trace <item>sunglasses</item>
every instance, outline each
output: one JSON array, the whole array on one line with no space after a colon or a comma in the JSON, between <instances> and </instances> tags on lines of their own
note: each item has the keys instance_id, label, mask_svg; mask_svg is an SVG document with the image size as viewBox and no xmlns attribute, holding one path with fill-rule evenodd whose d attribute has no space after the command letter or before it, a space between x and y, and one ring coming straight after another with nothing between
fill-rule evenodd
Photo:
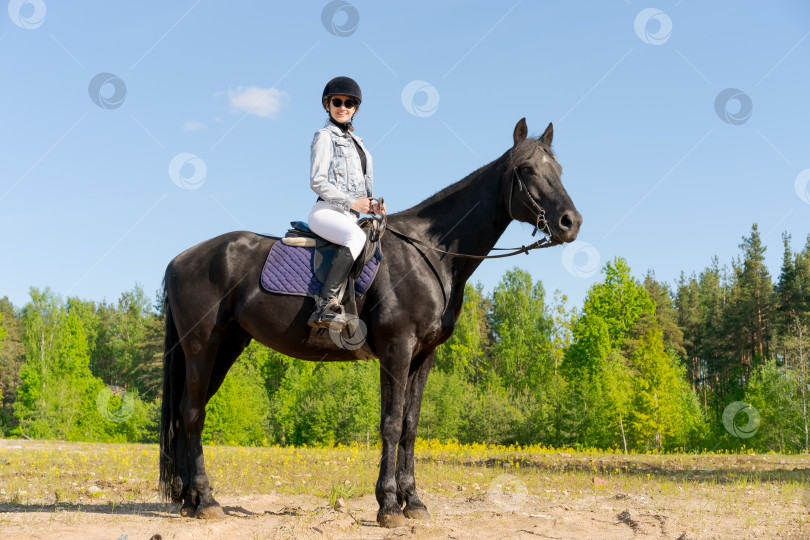
<instances>
[{"instance_id":1,"label":"sunglasses","mask_svg":"<svg viewBox=\"0 0 810 540\"><path fill-rule=\"evenodd\" d=\"M357 103L354 99L348 99L344 100L340 98L331 98L331 102L333 106L338 108L344 105L347 109L351 109L356 107Z\"/></svg>"}]
</instances>

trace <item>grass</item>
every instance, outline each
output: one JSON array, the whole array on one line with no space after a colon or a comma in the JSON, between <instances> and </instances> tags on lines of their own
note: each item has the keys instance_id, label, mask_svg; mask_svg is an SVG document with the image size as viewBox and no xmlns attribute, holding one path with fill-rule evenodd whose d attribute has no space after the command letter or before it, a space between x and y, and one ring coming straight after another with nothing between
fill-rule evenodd
<instances>
[{"instance_id":1,"label":"grass","mask_svg":"<svg viewBox=\"0 0 810 540\"><path fill-rule=\"evenodd\" d=\"M598 509L608 496L618 509L629 498L654 511L685 513L697 524L730 515L753 527L766 525L786 531L807 531L810 524L810 462L805 455L757 454L631 454L536 447L469 446L419 441L416 452L417 485L421 491L442 497L481 500L495 496L507 502L529 495L544 503ZM159 502L157 491L158 453L157 445L128 445L0 440L0 513L5 505L71 507L87 504L109 504L113 508L122 504ZM216 495L277 494L306 494L324 498L332 508L339 497L347 500L373 493L378 471L380 449L353 446L332 448L279 448L205 447L206 467ZM606 481L603 487L594 484L593 477ZM94 486L102 490L92 496L89 489Z\"/></svg>"}]
</instances>

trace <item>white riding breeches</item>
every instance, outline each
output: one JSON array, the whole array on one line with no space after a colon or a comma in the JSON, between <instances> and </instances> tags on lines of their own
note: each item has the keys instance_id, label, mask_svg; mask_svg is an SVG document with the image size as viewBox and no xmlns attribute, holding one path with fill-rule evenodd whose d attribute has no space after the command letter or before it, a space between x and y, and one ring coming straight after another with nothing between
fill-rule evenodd
<instances>
[{"instance_id":1,"label":"white riding breeches","mask_svg":"<svg viewBox=\"0 0 810 540\"><path fill-rule=\"evenodd\" d=\"M318 235L329 241L349 248L353 258L357 259L363 249L367 236L357 224L357 220L352 212L345 212L325 201L317 201L311 210L307 221L310 229Z\"/></svg>"}]
</instances>

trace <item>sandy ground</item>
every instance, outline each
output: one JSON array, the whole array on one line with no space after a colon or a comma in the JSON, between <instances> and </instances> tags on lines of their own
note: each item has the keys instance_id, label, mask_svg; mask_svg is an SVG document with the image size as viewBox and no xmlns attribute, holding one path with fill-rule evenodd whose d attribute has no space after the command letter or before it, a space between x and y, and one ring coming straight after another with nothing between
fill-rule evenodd
<instances>
[{"instance_id":1,"label":"sandy ground","mask_svg":"<svg viewBox=\"0 0 810 540\"><path fill-rule=\"evenodd\" d=\"M380 528L375 521L377 502L371 495L349 501L344 511L336 511L328 507L324 499L310 496L272 495L237 497L222 496L219 500L228 516L223 520L207 521L179 517L176 507L167 504L141 503L112 507L109 503L76 506L0 507L0 539L103 539L107 540L164 539L284 539L288 538L393 539L408 538L431 539L505 538L524 539L548 538L561 539L626 539L667 538L684 540L703 538L777 538L773 529L746 527L744 519L714 516L708 511L682 516L646 509L645 501L621 496L588 497L571 504L561 505L535 500L530 496L520 501L493 500L491 494L482 494L472 498L426 495L422 498L434 514L430 521L409 520L407 526L391 529ZM778 538L808 538L799 534L781 533Z\"/></svg>"},{"instance_id":2,"label":"sandy ground","mask_svg":"<svg viewBox=\"0 0 810 540\"><path fill-rule=\"evenodd\" d=\"M55 498L27 499L18 504L0 503L0 539L101 539L108 540L229 539L471 539L486 538L509 539L630 539L665 538L674 540L764 538L809 539L810 489L784 486L806 478L806 458L777 456L704 456L694 462L701 465L728 467L737 472L769 465L757 481L748 483L734 475L731 483L723 483L724 476L702 478L702 471L667 469L672 474L683 474L686 482L654 483L649 490L643 482L622 483L622 476L609 481L593 478L604 484L597 489L585 489L575 481L566 481L568 472L537 471L544 481L530 490L512 474L501 474L481 491L471 492L460 483L441 492L420 488L420 495L433 516L429 521L408 520L406 526L383 530L375 521L378 506L373 494L350 499L337 511L323 497L277 493L249 495L216 494L227 516L211 522L179 516L179 506L159 502L149 480L141 481L141 495L120 491L133 484L114 483L96 499L83 494L79 503L53 503ZM0 450L46 449L83 450L82 443L55 443L0 440ZM572 466L587 458L561 453L553 458ZM621 455L612 460L611 467L622 467ZM445 471L441 482L452 483L452 476ZM472 468L467 475L481 475L481 470ZM652 458L641 463L654 466ZM33 488L43 492L41 484Z\"/></svg>"}]
</instances>

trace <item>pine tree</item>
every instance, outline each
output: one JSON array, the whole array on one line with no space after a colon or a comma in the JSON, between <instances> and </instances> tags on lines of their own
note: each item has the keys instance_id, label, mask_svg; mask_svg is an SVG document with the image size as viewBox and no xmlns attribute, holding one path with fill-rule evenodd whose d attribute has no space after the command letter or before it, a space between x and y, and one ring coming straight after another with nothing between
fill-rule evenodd
<instances>
[{"instance_id":1,"label":"pine tree","mask_svg":"<svg viewBox=\"0 0 810 540\"><path fill-rule=\"evenodd\" d=\"M785 372L789 374L791 370L798 373L798 386L802 404L802 414L803 450L807 454L809 442L807 404L807 360L810 319L810 256L807 248L802 252L794 254L790 247L790 236L786 232L783 236L784 253L781 271L775 290L775 297L777 340L782 349L782 356L785 363Z\"/></svg>"},{"instance_id":2,"label":"pine tree","mask_svg":"<svg viewBox=\"0 0 810 540\"><path fill-rule=\"evenodd\" d=\"M743 258L734 264L735 279L732 293L733 303L733 334L738 337L740 346L738 350L742 383L743 388L750 374L751 367L756 365L766 357L771 334L771 307L772 285L770 276L764 262L765 247L761 241L756 222L749 236L744 238L740 246Z\"/></svg>"},{"instance_id":3,"label":"pine tree","mask_svg":"<svg viewBox=\"0 0 810 540\"><path fill-rule=\"evenodd\" d=\"M682 271L680 276L675 301L678 327L682 330L683 338L684 357L688 369L691 385L697 393L702 394L706 382L703 361L699 354L699 338L700 316L697 278L693 273L687 281Z\"/></svg>"},{"instance_id":4,"label":"pine tree","mask_svg":"<svg viewBox=\"0 0 810 540\"><path fill-rule=\"evenodd\" d=\"M644 279L644 287L655 304L655 317L662 331L665 345L669 352L685 360L687 355L684 345L684 334L678 323L678 313L675 308L673 296L667 284L656 281L654 272L650 269Z\"/></svg>"}]
</instances>

